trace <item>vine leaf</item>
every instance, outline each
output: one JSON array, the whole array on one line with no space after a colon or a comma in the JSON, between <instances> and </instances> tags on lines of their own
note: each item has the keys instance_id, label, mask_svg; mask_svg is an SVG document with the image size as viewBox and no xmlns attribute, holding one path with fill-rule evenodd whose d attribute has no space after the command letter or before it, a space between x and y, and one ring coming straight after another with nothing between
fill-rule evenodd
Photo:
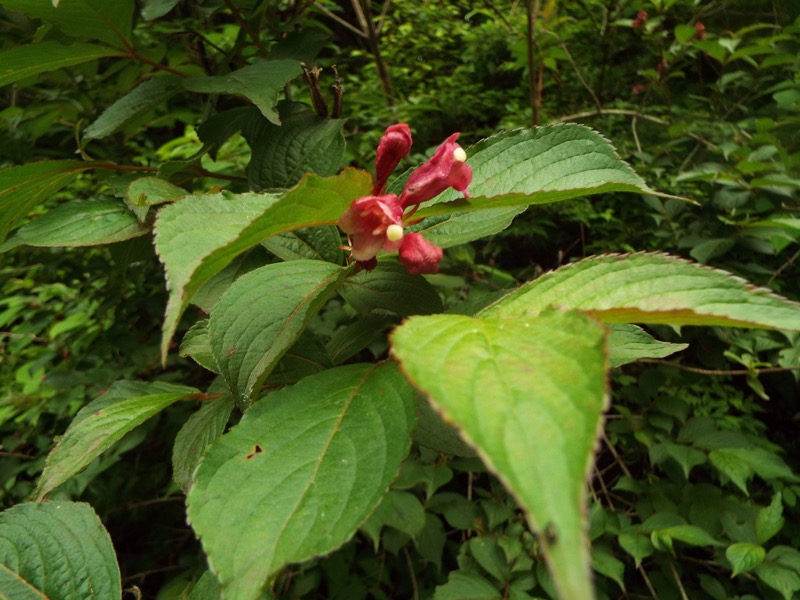
<instances>
[{"instance_id":1,"label":"vine leaf","mask_svg":"<svg viewBox=\"0 0 800 600\"><path fill-rule=\"evenodd\" d=\"M595 321L581 313L549 311L535 319L474 318L460 315L414 316L404 322L391 336L393 354L400 362L402 370L416 387L423 391L448 423L453 423L524 508L532 529L538 533L555 583L562 598L593 598L589 548L586 530L586 481L606 401L604 328Z\"/></svg>"},{"instance_id":2,"label":"vine leaf","mask_svg":"<svg viewBox=\"0 0 800 600\"><path fill-rule=\"evenodd\" d=\"M201 539L212 570L222 585L222 597L238 600L255 600L269 579L286 565L333 551L347 541L371 513L387 490L408 450L414 421L416 393L392 363L377 366L360 364L336 368L306 378L294 386L275 392L253 405L238 424L211 446L195 475L195 482L187 497L189 521Z\"/></svg>"}]
</instances>

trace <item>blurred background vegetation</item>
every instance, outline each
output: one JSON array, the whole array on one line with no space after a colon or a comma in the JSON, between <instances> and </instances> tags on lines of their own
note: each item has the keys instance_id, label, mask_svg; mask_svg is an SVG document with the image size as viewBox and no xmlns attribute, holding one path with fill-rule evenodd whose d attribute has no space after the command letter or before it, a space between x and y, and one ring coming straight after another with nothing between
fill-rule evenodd
<instances>
[{"instance_id":1,"label":"blurred background vegetation","mask_svg":"<svg viewBox=\"0 0 800 600\"><path fill-rule=\"evenodd\" d=\"M412 166L452 131L461 131L464 146L503 129L564 122L583 123L602 132L653 188L698 202L613 194L529 209L502 233L476 244L449 249L435 280L449 304L509 287L584 256L606 252L665 251L727 270L800 301L800 4L792 0L502 0L470 1L144 0L135 14L140 60L103 59L54 71L0 89L0 168L43 159L75 157L80 132L111 104L160 65L185 72L225 73L257 55L276 57L287 47L303 50L308 66L319 65L322 92L340 80L350 164L370 169L378 139L388 124L408 121L416 138ZM670 363L640 362L615 370L611 384L613 400L593 477L591 521L595 569L601 598L726 599L796 598L800 588L800 467L799 342L797 334L738 330L653 327L660 339L692 344ZM166 298L162 269L150 246L135 239L105 248L35 249L3 253L0 269L0 498L3 508L27 500L50 447L80 407L120 378L152 378L208 386L207 373L173 352L165 370L159 363L160 325ZM415 447L383 508L344 549L282 575L275 590L281 598L467 598L545 598L553 592L536 545L513 502L475 459L447 459ZM58 492L59 497L90 501L111 531L127 587L136 586L143 598L188 598L189 584L205 567L167 464L175 434L193 407L177 405L126 438ZM186 94L165 99L106 143L81 147L83 155L143 169L186 163L227 177L174 180L191 191L218 186L243 192L250 149L239 134L226 141L211 160L197 132L210 115L243 104L227 97L210 106ZM41 24L0 2L0 51L44 34ZM45 209L68 199L114 195L120 176L91 174L46 201ZM762 547L768 558L755 568L725 549L734 544L746 554ZM334 301L315 329L333 334L339 322ZM299 80L287 87L287 98L310 102L309 87Z\"/></svg>"}]
</instances>

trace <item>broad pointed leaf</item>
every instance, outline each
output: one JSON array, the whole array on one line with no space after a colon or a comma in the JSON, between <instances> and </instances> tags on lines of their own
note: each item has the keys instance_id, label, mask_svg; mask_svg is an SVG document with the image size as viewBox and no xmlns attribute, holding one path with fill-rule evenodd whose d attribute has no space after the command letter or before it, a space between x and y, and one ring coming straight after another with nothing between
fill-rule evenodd
<instances>
[{"instance_id":1,"label":"broad pointed leaf","mask_svg":"<svg viewBox=\"0 0 800 600\"><path fill-rule=\"evenodd\" d=\"M342 238L338 228L331 226L317 226L276 235L269 238L263 243L264 247L281 259L286 261L304 259L322 260L333 263L339 264L343 263Z\"/></svg>"},{"instance_id":2,"label":"broad pointed leaf","mask_svg":"<svg viewBox=\"0 0 800 600\"><path fill-rule=\"evenodd\" d=\"M469 189L472 198L463 200L457 192L447 192L438 197L434 204L422 208L417 216L423 218L465 213L445 219L441 218L423 222L421 228L429 240L445 248L494 233L506 227L516 215L529 205L555 202L588 195L616 191L655 194L637 174L619 157L611 144L598 133L584 126L570 124L509 131L487 138L468 150L468 163L473 170L473 179Z\"/></svg>"},{"instance_id":3,"label":"broad pointed leaf","mask_svg":"<svg viewBox=\"0 0 800 600\"><path fill-rule=\"evenodd\" d=\"M642 358L663 358L687 348L689 344L670 343L657 340L639 326L625 323L614 323L609 326L608 349L608 358L610 366L617 367Z\"/></svg>"},{"instance_id":4,"label":"broad pointed leaf","mask_svg":"<svg viewBox=\"0 0 800 600\"><path fill-rule=\"evenodd\" d=\"M196 474L194 485L188 495L188 516L207 553L209 565L221 583L224 599L255 600L269 579L287 564L330 552L347 541L376 506L396 474L409 449L416 393L393 364L377 365L354 365L332 369L305 379L294 386L271 394L253 406L233 429L210 448Z\"/></svg>"},{"instance_id":5,"label":"broad pointed leaf","mask_svg":"<svg viewBox=\"0 0 800 600\"><path fill-rule=\"evenodd\" d=\"M89 600L112 600L121 598L121 583L120 574L110 537L92 508L88 504L67 502L22 503L0 513L0 597L23 600L34 599L79 598Z\"/></svg>"},{"instance_id":6,"label":"broad pointed leaf","mask_svg":"<svg viewBox=\"0 0 800 600\"><path fill-rule=\"evenodd\" d=\"M219 94L231 94L244 97L253 103L267 119L276 124L280 124L280 120L275 109L279 93L287 83L302 73L299 61L283 59L267 61L262 60L254 64L221 76L195 77L184 79L182 83L185 89L196 92Z\"/></svg>"},{"instance_id":7,"label":"broad pointed leaf","mask_svg":"<svg viewBox=\"0 0 800 600\"><path fill-rule=\"evenodd\" d=\"M128 185L124 195L126 203L140 220L144 221L150 207L158 204L177 201L188 194L185 190L163 179L155 177L141 177L134 180Z\"/></svg>"},{"instance_id":8,"label":"broad pointed leaf","mask_svg":"<svg viewBox=\"0 0 800 600\"><path fill-rule=\"evenodd\" d=\"M119 51L115 49L87 43L78 43L70 45L65 45L52 41L45 41L38 43L12 47L0 53L0 87L13 83L27 77L41 73L55 70L109 56L120 55Z\"/></svg>"},{"instance_id":9,"label":"broad pointed leaf","mask_svg":"<svg viewBox=\"0 0 800 600\"><path fill-rule=\"evenodd\" d=\"M309 322L335 290L338 284L348 271L336 265L320 261L299 260L267 265L240 277L220 299L215 306L209 321L209 333L212 351L216 362L227 382L237 403L242 407L247 407L263 381L284 354L298 338Z\"/></svg>"},{"instance_id":10,"label":"broad pointed leaf","mask_svg":"<svg viewBox=\"0 0 800 600\"><path fill-rule=\"evenodd\" d=\"M579 309L606 323L659 323L679 325L711 325L800 330L800 304L790 301L762 288L758 288L731 274L663 254L640 253L628 255L606 255L585 259L549 273L515 290L482 312L487 316L532 318L549 306Z\"/></svg>"},{"instance_id":11,"label":"broad pointed leaf","mask_svg":"<svg viewBox=\"0 0 800 600\"><path fill-rule=\"evenodd\" d=\"M144 20L149 21L162 16L170 12L181 0L144 0L142 4L141 15Z\"/></svg>"},{"instance_id":12,"label":"broad pointed leaf","mask_svg":"<svg viewBox=\"0 0 800 600\"><path fill-rule=\"evenodd\" d=\"M40 19L53 25L68 35L81 39L90 39L99 40L118 48L126 48L126 40L130 40L134 5L134 0L115 0L111 3L107 0L64 0L56 7L52 0L2 0L3 7L8 10L22 12L33 18Z\"/></svg>"},{"instance_id":13,"label":"broad pointed leaf","mask_svg":"<svg viewBox=\"0 0 800 600\"><path fill-rule=\"evenodd\" d=\"M118 381L112 385L104 395L85 406L76 416L63 436L49 454L35 493L36 499L41 500L60 485L81 471L127 433L168 406L192 393L199 393L197 389L160 382L149 383L132 381Z\"/></svg>"},{"instance_id":14,"label":"broad pointed leaf","mask_svg":"<svg viewBox=\"0 0 800 600\"><path fill-rule=\"evenodd\" d=\"M250 190L258 191L277 188L287 188L297 183L307 171L322 176L332 176L340 170L344 156L345 142L342 132L344 120L322 118L308 110L297 114L281 115L281 126L265 121L259 114L259 119L263 124L254 132L252 127L242 130L251 149L251 158L246 170Z\"/></svg>"},{"instance_id":15,"label":"broad pointed leaf","mask_svg":"<svg viewBox=\"0 0 800 600\"><path fill-rule=\"evenodd\" d=\"M527 512L530 525L538 533L556 585L562 598L593 598L585 512L586 481L606 399L605 376L604 329L584 314L550 312L535 319L482 319L453 315L411 317L392 334L393 352L410 381L427 394L447 422L454 423Z\"/></svg>"},{"instance_id":16,"label":"broad pointed leaf","mask_svg":"<svg viewBox=\"0 0 800 600\"><path fill-rule=\"evenodd\" d=\"M9 231L19 219L28 214L36 205L49 198L66 185L82 171L93 168L93 164L80 161L63 160L61 161L43 161L0 170L0 242L4 241Z\"/></svg>"},{"instance_id":17,"label":"broad pointed leaf","mask_svg":"<svg viewBox=\"0 0 800 600\"><path fill-rule=\"evenodd\" d=\"M83 139L99 139L117 132L136 119L159 106L163 102L181 89L179 76L171 75L166 75L147 80L141 83L128 93L120 98L105 110L83 133Z\"/></svg>"},{"instance_id":18,"label":"broad pointed leaf","mask_svg":"<svg viewBox=\"0 0 800 600\"><path fill-rule=\"evenodd\" d=\"M156 248L167 271L167 282L170 295L163 328L162 356L166 355L167 348L183 310L202 285L222 270L239 254L257 245L272 235L314 225L335 223L351 201L370 192L372 181L368 173L346 168L341 174L330 178L320 178L310 174L279 200L275 196L247 194L232 197L227 201L224 196L192 196L164 208L159 213L156 224Z\"/></svg>"},{"instance_id":19,"label":"broad pointed leaf","mask_svg":"<svg viewBox=\"0 0 800 600\"><path fill-rule=\"evenodd\" d=\"M131 212L117 200L108 199L104 200L86 201L77 200L63 204L20 228L12 238L0 246L1 252L22 244L41 247L68 247L110 244L138 237L149 232L149 228L141 224Z\"/></svg>"}]
</instances>

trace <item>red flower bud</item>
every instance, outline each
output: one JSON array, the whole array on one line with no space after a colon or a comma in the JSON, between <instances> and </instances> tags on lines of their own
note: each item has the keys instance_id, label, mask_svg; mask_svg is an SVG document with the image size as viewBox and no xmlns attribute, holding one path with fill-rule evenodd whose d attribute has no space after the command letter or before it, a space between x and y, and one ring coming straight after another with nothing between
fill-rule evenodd
<instances>
[{"instance_id":1,"label":"red flower bud","mask_svg":"<svg viewBox=\"0 0 800 600\"><path fill-rule=\"evenodd\" d=\"M632 28L639 28L643 27L646 21L648 20L649 16L647 12L643 10L640 10L637 15L632 22Z\"/></svg>"},{"instance_id":2,"label":"red flower bud","mask_svg":"<svg viewBox=\"0 0 800 600\"><path fill-rule=\"evenodd\" d=\"M696 32L695 35L695 39L701 41L705 39L706 33L706 29L704 25L701 21L697 21L695 25Z\"/></svg>"},{"instance_id":3,"label":"red flower bud","mask_svg":"<svg viewBox=\"0 0 800 600\"><path fill-rule=\"evenodd\" d=\"M425 273L430 274L437 273L439 264L443 254L443 249L427 241L420 234L411 232L405 235L399 250L399 261L413 275Z\"/></svg>"},{"instance_id":4,"label":"red flower bud","mask_svg":"<svg viewBox=\"0 0 800 600\"><path fill-rule=\"evenodd\" d=\"M399 123L387 128L378 145L375 164L376 172L376 178L372 194L383 194L389 176L398 165L404 156L409 153L412 143L411 131L406 123Z\"/></svg>"}]
</instances>

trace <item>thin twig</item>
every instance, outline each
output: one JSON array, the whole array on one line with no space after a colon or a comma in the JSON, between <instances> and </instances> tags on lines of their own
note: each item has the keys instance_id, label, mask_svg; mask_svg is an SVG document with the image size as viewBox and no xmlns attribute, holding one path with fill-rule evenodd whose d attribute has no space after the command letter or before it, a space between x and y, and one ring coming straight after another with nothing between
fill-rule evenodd
<instances>
[{"instance_id":1,"label":"thin twig","mask_svg":"<svg viewBox=\"0 0 800 600\"><path fill-rule=\"evenodd\" d=\"M681 596L682 600L689 600L676 569L675 568L673 560L670 558L668 561L671 572L676 583Z\"/></svg>"},{"instance_id":2,"label":"thin twig","mask_svg":"<svg viewBox=\"0 0 800 600\"><path fill-rule=\"evenodd\" d=\"M413 600L419 600L419 594L418 585L416 579L416 575L414 571L413 566L410 555L406 546L404 546L403 549L409 571L413 592Z\"/></svg>"},{"instance_id":3,"label":"thin twig","mask_svg":"<svg viewBox=\"0 0 800 600\"><path fill-rule=\"evenodd\" d=\"M800 258L800 250L799 250L791 257L773 273L767 282L767 286L770 286L777 277L787 268L793 265L798 258Z\"/></svg>"},{"instance_id":4,"label":"thin twig","mask_svg":"<svg viewBox=\"0 0 800 600\"><path fill-rule=\"evenodd\" d=\"M246 20L238 9L231 0L224 0L226 7L231 11L232 15L239 25L251 39L264 56L268 54L267 50L257 33L252 30Z\"/></svg>"},{"instance_id":5,"label":"thin twig","mask_svg":"<svg viewBox=\"0 0 800 600\"><path fill-rule=\"evenodd\" d=\"M368 37L367 33L356 28L348 22L315 1L314 6L324 14L353 33L365 39Z\"/></svg>"},{"instance_id":6,"label":"thin twig","mask_svg":"<svg viewBox=\"0 0 800 600\"><path fill-rule=\"evenodd\" d=\"M728 375L733 376L744 376L754 374L784 372L800 370L800 366L756 368L750 369L724 370L706 369L688 366L660 359L643 359L636 362L656 364L672 367L689 372L707 375L722 376Z\"/></svg>"}]
</instances>

